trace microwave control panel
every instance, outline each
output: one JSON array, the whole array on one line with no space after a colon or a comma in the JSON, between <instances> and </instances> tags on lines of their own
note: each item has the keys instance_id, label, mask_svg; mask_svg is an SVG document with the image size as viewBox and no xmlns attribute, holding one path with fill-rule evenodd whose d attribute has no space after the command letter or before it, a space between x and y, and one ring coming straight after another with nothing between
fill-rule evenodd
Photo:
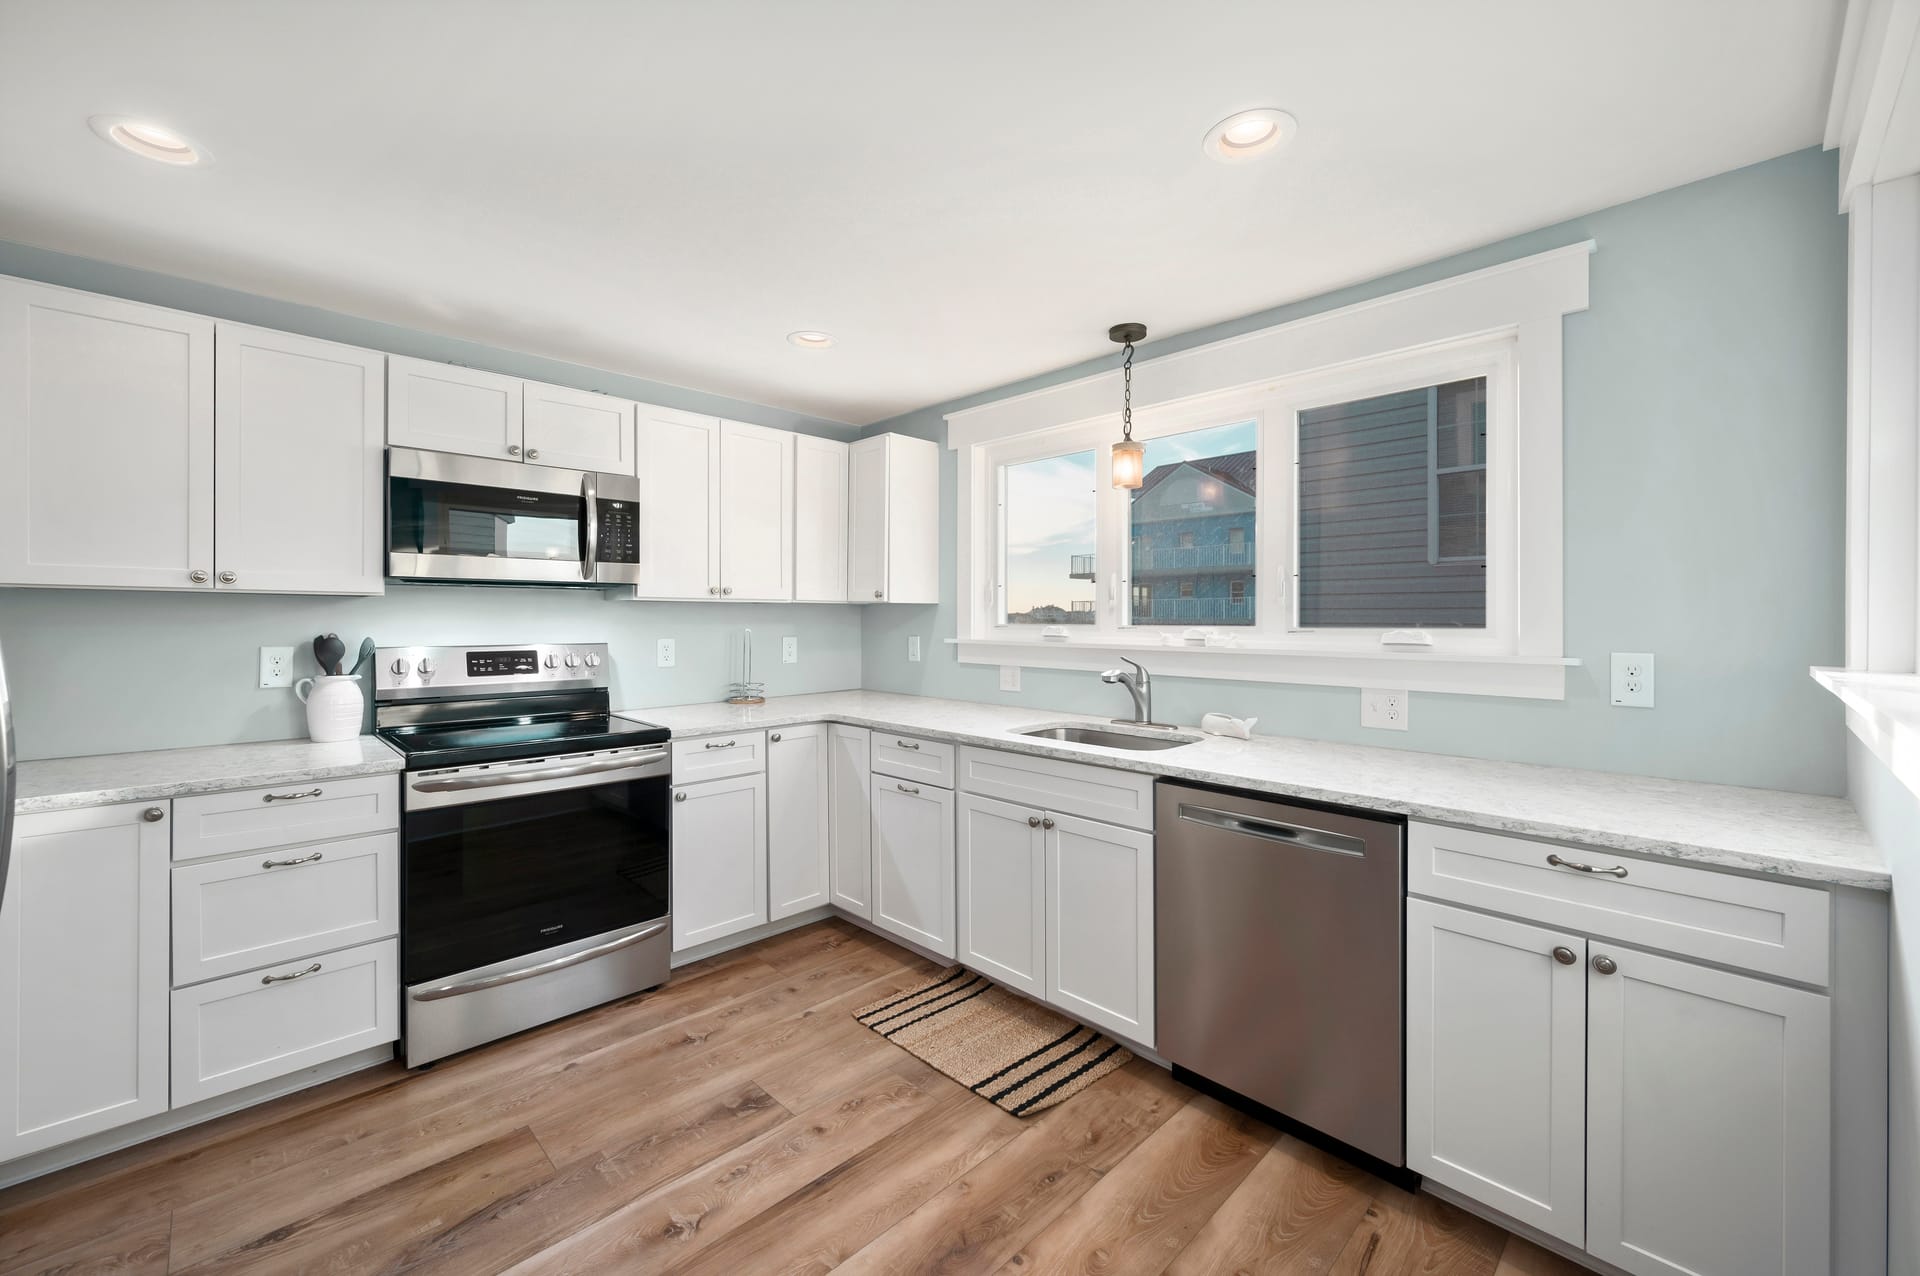
<instances>
[{"instance_id":1,"label":"microwave control panel","mask_svg":"<svg viewBox=\"0 0 1920 1276\"><path fill-rule=\"evenodd\" d=\"M637 503L629 501L600 499L598 503L600 560L604 562L638 563Z\"/></svg>"}]
</instances>

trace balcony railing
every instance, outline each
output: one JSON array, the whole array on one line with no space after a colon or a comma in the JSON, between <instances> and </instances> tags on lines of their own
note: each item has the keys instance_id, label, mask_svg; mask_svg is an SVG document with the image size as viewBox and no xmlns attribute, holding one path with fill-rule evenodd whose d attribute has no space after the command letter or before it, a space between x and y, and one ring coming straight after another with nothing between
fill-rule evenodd
<instances>
[{"instance_id":1,"label":"balcony railing","mask_svg":"<svg viewBox=\"0 0 1920 1276\"><path fill-rule=\"evenodd\" d=\"M1094 600L1071 600L1069 605L1070 613L1092 613L1095 606Z\"/></svg>"},{"instance_id":2,"label":"balcony railing","mask_svg":"<svg viewBox=\"0 0 1920 1276\"><path fill-rule=\"evenodd\" d=\"M1136 577L1142 574L1208 570L1250 569L1255 563L1254 549L1251 545L1217 544L1167 548L1134 548L1133 553L1133 570Z\"/></svg>"},{"instance_id":3,"label":"balcony railing","mask_svg":"<svg viewBox=\"0 0 1920 1276\"><path fill-rule=\"evenodd\" d=\"M1253 599L1155 597L1145 606L1135 603L1132 615L1133 623L1224 624L1252 624L1254 620Z\"/></svg>"},{"instance_id":4,"label":"balcony railing","mask_svg":"<svg viewBox=\"0 0 1920 1276\"><path fill-rule=\"evenodd\" d=\"M1069 578L1079 580L1095 580L1094 555L1077 555L1070 555Z\"/></svg>"}]
</instances>

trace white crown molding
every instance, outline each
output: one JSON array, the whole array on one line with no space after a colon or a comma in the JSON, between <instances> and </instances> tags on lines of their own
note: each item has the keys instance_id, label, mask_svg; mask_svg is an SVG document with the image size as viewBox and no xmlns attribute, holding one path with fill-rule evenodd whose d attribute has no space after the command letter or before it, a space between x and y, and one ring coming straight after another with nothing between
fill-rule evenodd
<instances>
[{"instance_id":1,"label":"white crown molding","mask_svg":"<svg viewBox=\"0 0 1920 1276\"><path fill-rule=\"evenodd\" d=\"M1840 150L1839 207L1844 213L1860 188L1909 175L1916 169L1913 160L1887 154L1886 146L1898 114L1920 111L1920 0L1849 0L1842 26L1824 135L1824 147Z\"/></svg>"}]
</instances>

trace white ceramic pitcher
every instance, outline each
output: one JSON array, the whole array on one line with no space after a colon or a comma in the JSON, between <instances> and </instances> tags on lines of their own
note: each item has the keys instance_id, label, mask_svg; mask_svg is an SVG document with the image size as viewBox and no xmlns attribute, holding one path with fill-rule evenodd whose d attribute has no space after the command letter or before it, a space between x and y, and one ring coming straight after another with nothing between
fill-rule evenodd
<instances>
[{"instance_id":1,"label":"white ceramic pitcher","mask_svg":"<svg viewBox=\"0 0 1920 1276\"><path fill-rule=\"evenodd\" d=\"M364 696L358 685L359 674L300 679L294 686L296 694L305 704L310 738L316 742L336 742L352 739L360 735L364 712Z\"/></svg>"}]
</instances>

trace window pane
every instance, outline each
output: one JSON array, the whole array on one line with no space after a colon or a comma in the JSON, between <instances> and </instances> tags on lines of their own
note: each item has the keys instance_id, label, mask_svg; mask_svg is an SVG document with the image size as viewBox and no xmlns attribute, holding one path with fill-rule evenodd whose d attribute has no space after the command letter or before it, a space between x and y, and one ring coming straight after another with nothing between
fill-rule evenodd
<instances>
[{"instance_id":1,"label":"window pane","mask_svg":"<svg viewBox=\"0 0 1920 1276\"><path fill-rule=\"evenodd\" d=\"M1299 413L1299 623L1306 628L1485 628L1485 481L1486 431L1485 378L1475 378L1306 410Z\"/></svg>"},{"instance_id":2,"label":"window pane","mask_svg":"<svg viewBox=\"0 0 1920 1276\"><path fill-rule=\"evenodd\" d=\"M1131 623L1193 626L1252 625L1255 619L1255 601L1249 583L1254 575L1257 422L1244 421L1144 441L1146 473L1142 487L1132 492L1129 535L1132 548Z\"/></svg>"},{"instance_id":3,"label":"window pane","mask_svg":"<svg viewBox=\"0 0 1920 1276\"><path fill-rule=\"evenodd\" d=\"M1004 554L1001 577L1005 584L1006 624L1093 624L1097 503L1095 456L1092 450L1002 467Z\"/></svg>"}]
</instances>

